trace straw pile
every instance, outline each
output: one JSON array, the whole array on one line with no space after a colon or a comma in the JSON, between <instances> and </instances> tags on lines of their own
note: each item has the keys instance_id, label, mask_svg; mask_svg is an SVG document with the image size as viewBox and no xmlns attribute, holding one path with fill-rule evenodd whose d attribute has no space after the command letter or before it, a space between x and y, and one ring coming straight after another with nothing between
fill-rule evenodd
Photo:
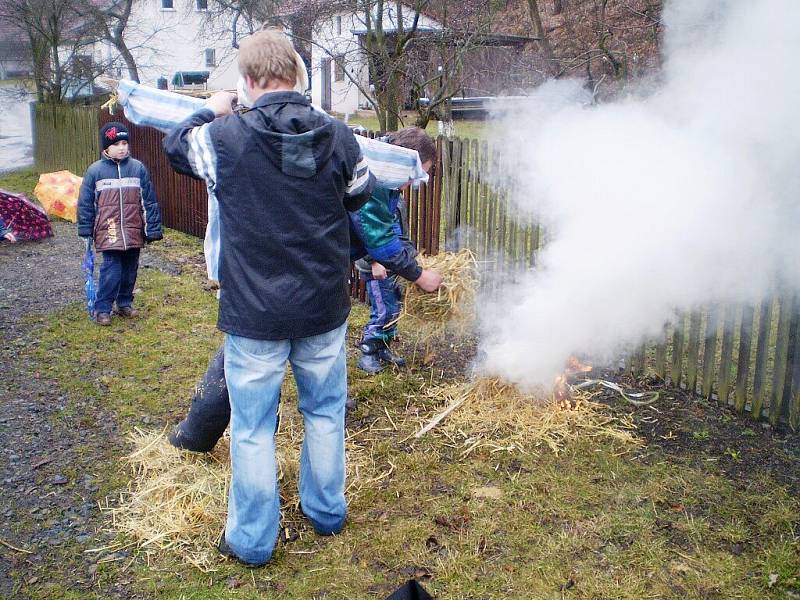
<instances>
[{"instance_id":1,"label":"straw pile","mask_svg":"<svg viewBox=\"0 0 800 600\"><path fill-rule=\"evenodd\" d=\"M135 450L126 458L133 473L128 492L121 494L117 506L106 508L111 515L114 527L134 540L135 544L146 551L177 551L178 556L206 572L211 570L216 558L215 548L225 523L228 486L230 477L228 439L220 440L213 452L206 455L178 451L170 445L163 432L144 432L137 429L128 436Z\"/></svg>"},{"instance_id":2,"label":"straw pile","mask_svg":"<svg viewBox=\"0 0 800 600\"><path fill-rule=\"evenodd\" d=\"M228 487L230 479L229 440L224 437L208 455L175 450L168 442L164 432L145 432L137 429L128 436L135 450L125 458L132 470L132 477L127 490L112 505L109 501L103 509L111 515L113 526L135 546L150 554L167 552L205 572L215 571L221 560L216 548L226 520ZM281 429L276 438L278 470L282 499L282 526L300 534L306 529L305 520L299 510L297 487L300 450L302 442L302 418L294 411L283 410ZM372 448L378 439L371 436L371 427L346 435L348 487L346 491L349 503L357 498L361 489L386 477L374 461ZM117 546L106 549L111 551L124 547L122 542Z\"/></svg>"},{"instance_id":3,"label":"straw pile","mask_svg":"<svg viewBox=\"0 0 800 600\"><path fill-rule=\"evenodd\" d=\"M527 394L512 386L492 378L485 378L472 382L449 385L430 389L429 394L448 407L419 431L417 438L433 430L450 441L451 447L463 448L461 454L463 458L481 447L491 451L528 452L537 447L545 447L557 454L576 441L589 438L602 438L623 445L639 445L639 441L632 433L635 427L630 417L613 417L604 405L591 401L592 393L573 390L571 400L567 402L550 392Z\"/></svg>"},{"instance_id":4,"label":"straw pile","mask_svg":"<svg viewBox=\"0 0 800 600\"><path fill-rule=\"evenodd\" d=\"M414 285L409 285L405 295L403 312L401 318L409 320L413 329L428 336L441 336L448 331L463 334L469 329L474 315L474 303L478 282L477 267L475 257L469 249L463 249L457 253L447 252L432 256L420 256L420 263L423 268L437 271L443 277L443 283L437 292L427 293Z\"/></svg>"}]
</instances>

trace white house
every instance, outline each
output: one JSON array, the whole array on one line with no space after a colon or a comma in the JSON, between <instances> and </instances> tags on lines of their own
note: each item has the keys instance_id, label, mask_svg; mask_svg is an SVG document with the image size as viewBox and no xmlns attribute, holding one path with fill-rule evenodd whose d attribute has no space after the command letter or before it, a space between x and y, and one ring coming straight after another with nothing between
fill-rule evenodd
<instances>
[{"instance_id":1,"label":"white house","mask_svg":"<svg viewBox=\"0 0 800 600\"><path fill-rule=\"evenodd\" d=\"M237 51L231 45L230 19L226 16L209 19L208 0L136 0L124 34L126 44L133 54L138 68L140 80L143 84L157 86L159 78L165 78L171 87L180 87L182 79L186 87L191 87L190 83L202 80L207 72L206 89L235 89L238 73L236 62ZM108 42L95 44L95 61L101 65L114 61L116 72L109 75L125 78L127 74L124 64L118 56L118 51Z\"/></svg>"},{"instance_id":2,"label":"white house","mask_svg":"<svg viewBox=\"0 0 800 600\"><path fill-rule=\"evenodd\" d=\"M326 110L350 115L360 108L369 108L369 104L358 86L368 90L370 85L365 56L361 48L367 29L363 13L342 12L334 14L315 26L312 35L311 66L311 81L312 101ZM386 34L397 30L398 21L395 2L384 4L383 29ZM417 32L441 30L441 24L429 17L420 13L417 25ZM404 27L408 29L412 27L416 13L411 8L405 7L402 18ZM375 14L371 20L375 23Z\"/></svg>"}]
</instances>

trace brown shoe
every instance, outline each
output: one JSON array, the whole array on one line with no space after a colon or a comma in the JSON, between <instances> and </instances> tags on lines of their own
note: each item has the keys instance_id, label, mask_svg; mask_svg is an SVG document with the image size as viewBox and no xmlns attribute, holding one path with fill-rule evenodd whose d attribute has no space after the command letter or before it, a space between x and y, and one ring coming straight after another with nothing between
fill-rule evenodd
<instances>
[{"instance_id":1,"label":"brown shoe","mask_svg":"<svg viewBox=\"0 0 800 600\"><path fill-rule=\"evenodd\" d=\"M119 307L115 310L115 314L119 315L120 317L127 318L132 318L137 316L138 312L128 305L123 307Z\"/></svg>"},{"instance_id":2,"label":"brown shoe","mask_svg":"<svg viewBox=\"0 0 800 600\"><path fill-rule=\"evenodd\" d=\"M109 326L111 323L111 313L97 313L96 317L96 321L97 325L104 326Z\"/></svg>"}]
</instances>

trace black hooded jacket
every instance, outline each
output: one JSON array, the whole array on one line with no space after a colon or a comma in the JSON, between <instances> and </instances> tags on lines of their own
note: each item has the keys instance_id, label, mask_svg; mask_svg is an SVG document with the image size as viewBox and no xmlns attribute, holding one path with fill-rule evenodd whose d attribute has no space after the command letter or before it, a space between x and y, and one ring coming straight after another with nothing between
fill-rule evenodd
<instances>
[{"instance_id":1,"label":"black hooded jacket","mask_svg":"<svg viewBox=\"0 0 800 600\"><path fill-rule=\"evenodd\" d=\"M303 96L295 92L274 92L262 95L250 111L216 119L208 108L193 114L166 137L163 143L172 166L179 172L207 180L209 192L219 201L221 231L219 328L227 333L256 339L271 340L308 337L330 331L345 322L350 308L348 289L349 259L349 228L347 210L356 210L368 200L375 182L347 125L313 109Z\"/></svg>"}]
</instances>

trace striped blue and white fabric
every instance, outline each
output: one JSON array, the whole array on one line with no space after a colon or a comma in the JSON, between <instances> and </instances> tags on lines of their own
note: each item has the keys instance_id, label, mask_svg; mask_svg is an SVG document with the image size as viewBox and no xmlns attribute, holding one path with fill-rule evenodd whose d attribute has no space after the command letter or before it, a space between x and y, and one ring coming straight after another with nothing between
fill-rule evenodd
<instances>
[{"instance_id":1,"label":"striped blue and white fabric","mask_svg":"<svg viewBox=\"0 0 800 600\"><path fill-rule=\"evenodd\" d=\"M117 100L128 120L137 125L151 127L167 132L205 106L205 100L157 89L127 80L119 80ZM361 148L363 159L357 166L347 192L355 191L368 180L368 171L374 175L378 185L390 189L396 189L408 183L426 182L428 178L416 151L361 136L355 136ZM190 161L195 174L206 181L208 190L208 219L204 241L204 251L209 279L218 281L218 270L220 251L220 232L219 207L215 192L214 160L207 125L195 128L190 135L192 150Z\"/></svg>"},{"instance_id":2,"label":"striped blue and white fabric","mask_svg":"<svg viewBox=\"0 0 800 600\"><path fill-rule=\"evenodd\" d=\"M205 100L146 86L127 80L120 80L117 91L118 103L123 109L127 119L136 125L152 127L167 132L192 114L205 106ZM375 177L378 185L391 189L396 189L408 183L428 182L428 175L422 168L422 164L416 151L361 136L356 136L370 171Z\"/></svg>"}]
</instances>

